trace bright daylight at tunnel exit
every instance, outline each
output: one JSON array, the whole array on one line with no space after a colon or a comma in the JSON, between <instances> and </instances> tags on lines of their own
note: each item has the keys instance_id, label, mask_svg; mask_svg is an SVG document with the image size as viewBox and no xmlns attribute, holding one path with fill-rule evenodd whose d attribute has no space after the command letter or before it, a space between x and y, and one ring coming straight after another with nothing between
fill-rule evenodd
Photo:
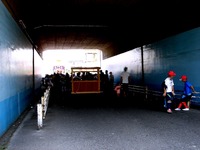
<instances>
[{"instance_id":1,"label":"bright daylight at tunnel exit","mask_svg":"<svg viewBox=\"0 0 200 150\"><path fill-rule=\"evenodd\" d=\"M102 55L102 51L97 49L75 49L59 50L55 49L57 50L47 50L43 52L43 56L44 64L43 68L42 76L44 76L47 74L60 73L64 74L69 73L70 75L71 71L71 67L101 67Z\"/></svg>"}]
</instances>

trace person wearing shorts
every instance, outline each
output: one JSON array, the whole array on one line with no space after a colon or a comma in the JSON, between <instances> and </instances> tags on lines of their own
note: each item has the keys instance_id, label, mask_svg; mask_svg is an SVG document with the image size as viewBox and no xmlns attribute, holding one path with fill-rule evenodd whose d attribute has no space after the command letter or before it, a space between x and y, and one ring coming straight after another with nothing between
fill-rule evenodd
<instances>
[{"instance_id":1,"label":"person wearing shorts","mask_svg":"<svg viewBox=\"0 0 200 150\"><path fill-rule=\"evenodd\" d=\"M176 77L176 73L173 71L169 71L168 73L168 77L164 80L165 84L164 92L163 95L166 99L166 105L167 111L168 113L172 113L171 107L174 95L175 95L174 88L174 83L173 79L175 75Z\"/></svg>"},{"instance_id":2,"label":"person wearing shorts","mask_svg":"<svg viewBox=\"0 0 200 150\"><path fill-rule=\"evenodd\" d=\"M175 110L179 111L180 110L189 111L191 96L192 98L193 93L197 93L196 92L192 84L187 80L187 76L186 75L182 75L180 79L178 79L184 83L184 90L182 95L181 98L180 102L178 106ZM182 109L183 105L185 107Z\"/></svg>"}]
</instances>

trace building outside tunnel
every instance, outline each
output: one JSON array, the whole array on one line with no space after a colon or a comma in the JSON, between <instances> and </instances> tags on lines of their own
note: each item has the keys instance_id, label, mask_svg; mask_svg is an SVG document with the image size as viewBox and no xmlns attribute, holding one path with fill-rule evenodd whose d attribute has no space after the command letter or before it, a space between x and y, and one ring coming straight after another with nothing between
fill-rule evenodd
<instances>
[{"instance_id":1,"label":"building outside tunnel","mask_svg":"<svg viewBox=\"0 0 200 150\"><path fill-rule=\"evenodd\" d=\"M134 48L122 53L102 60L101 65L102 70L112 71L115 77L115 82L119 81L121 72L123 71L124 66L127 66L131 76L131 83L137 85L145 85L154 90L159 90L160 86L168 71L172 70L176 72L176 76L174 79L176 90L182 90L183 86L179 79L182 74L187 75L189 79L194 86L196 91L200 91L200 82L199 77L200 71L199 67L200 61L199 57L200 55L200 27L195 28L167 38L135 48ZM12 16L0 0L0 76L0 131L0 137L4 134L18 117L28 108L33 101L35 96L39 90L44 68L43 69L44 64L43 59L36 49L15 21Z\"/></svg>"}]
</instances>

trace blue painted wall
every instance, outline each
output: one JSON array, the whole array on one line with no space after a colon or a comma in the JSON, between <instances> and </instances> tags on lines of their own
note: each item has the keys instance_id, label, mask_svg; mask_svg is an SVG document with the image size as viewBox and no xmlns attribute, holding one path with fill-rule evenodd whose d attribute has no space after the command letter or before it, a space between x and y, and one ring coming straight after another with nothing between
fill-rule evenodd
<instances>
[{"instance_id":1,"label":"blue painted wall","mask_svg":"<svg viewBox=\"0 0 200 150\"><path fill-rule=\"evenodd\" d=\"M175 71L177 75L174 79L175 85L176 90L183 90L183 83L179 81L180 75L187 75L189 80L193 85L196 89L196 91L200 91L200 82L199 78L200 70L200 57L199 59L200 53L200 28L195 28L195 29L173 36L142 47L137 48L116 56L103 60L102 67L103 71L107 69L108 71L112 71L115 77L115 83L119 81L120 75L126 65L129 70L128 70L131 74L132 84L137 84L146 85L150 88L154 90L160 90L161 83L167 76L167 71L171 70ZM144 67L144 71L142 71L142 61ZM143 62L142 60L143 55Z\"/></svg>"},{"instance_id":2,"label":"blue painted wall","mask_svg":"<svg viewBox=\"0 0 200 150\"><path fill-rule=\"evenodd\" d=\"M105 73L105 70L108 70L108 72L112 71L115 78L115 83L119 82L120 80L120 75L123 70L125 66L128 67L128 71L130 72L131 76L131 80L132 84L141 84L142 80L142 71L141 48L137 48L133 50L131 50L129 51L115 56L104 60L102 62L102 69Z\"/></svg>"},{"instance_id":3,"label":"blue painted wall","mask_svg":"<svg viewBox=\"0 0 200 150\"><path fill-rule=\"evenodd\" d=\"M35 67L36 68L35 73L35 81L33 79L33 52L32 45L23 33L1 1L0 2L0 135L1 137L28 106L32 99L33 87L38 88L39 84L41 80L40 74L39 67L41 63L41 59L38 54L34 50L36 60ZM34 86L33 82L34 81L36 86Z\"/></svg>"},{"instance_id":4,"label":"blue painted wall","mask_svg":"<svg viewBox=\"0 0 200 150\"><path fill-rule=\"evenodd\" d=\"M200 72L200 58L199 60L200 52L200 28L196 28L196 29L191 30L177 35L149 45L144 46L144 64L145 82L146 84L156 88L157 87L159 83L161 83L162 79L166 77L169 70L173 70L175 71L177 75L174 79L176 89L182 89L183 83L179 81L179 78L183 75L187 75L189 80L196 88L199 92L200 86L200 81L198 77Z\"/></svg>"},{"instance_id":5,"label":"blue painted wall","mask_svg":"<svg viewBox=\"0 0 200 150\"><path fill-rule=\"evenodd\" d=\"M182 84L178 79L182 74L186 74L191 82L195 87L197 91L200 91L200 82L197 77L200 73L199 69L200 59L199 60L200 52L200 28L197 28L160 41L134 49L119 55L107 59L102 62L102 70L112 71L115 77L115 82L119 81L120 75L126 65L131 74L132 84L147 85L152 89L159 90L161 82L166 77L169 70L173 70L178 74L174 79L176 89L182 89ZM40 87L41 76L42 60L35 50L33 54L32 46L26 37L18 26L0 0L0 136L4 134L10 126L28 106L31 102L33 87L35 91ZM142 70L142 66L144 66L144 70ZM35 74L33 76L33 68ZM34 59L34 66L33 63L33 57Z\"/></svg>"}]
</instances>

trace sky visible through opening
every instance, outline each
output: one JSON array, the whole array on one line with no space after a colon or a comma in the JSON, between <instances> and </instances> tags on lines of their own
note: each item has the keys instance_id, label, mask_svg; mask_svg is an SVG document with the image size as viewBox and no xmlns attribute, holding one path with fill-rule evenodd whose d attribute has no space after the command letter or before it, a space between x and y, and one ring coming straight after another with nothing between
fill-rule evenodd
<instances>
[{"instance_id":1,"label":"sky visible through opening","mask_svg":"<svg viewBox=\"0 0 200 150\"><path fill-rule=\"evenodd\" d=\"M46 74L51 74L55 72L59 72L65 74L66 72L70 73L71 71L71 67L101 67L102 55L102 51L97 49L69 49L65 50L47 50L43 52L44 68L43 76Z\"/></svg>"}]
</instances>

